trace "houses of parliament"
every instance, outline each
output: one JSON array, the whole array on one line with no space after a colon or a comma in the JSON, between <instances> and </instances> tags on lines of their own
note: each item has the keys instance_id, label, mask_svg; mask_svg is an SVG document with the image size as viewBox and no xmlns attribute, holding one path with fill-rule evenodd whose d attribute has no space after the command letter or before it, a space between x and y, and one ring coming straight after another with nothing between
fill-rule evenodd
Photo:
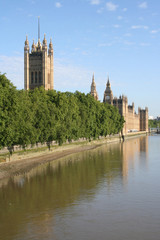
<instances>
[{"instance_id":1,"label":"houses of parliament","mask_svg":"<svg viewBox=\"0 0 160 240\"><path fill-rule=\"evenodd\" d=\"M125 121L122 133L125 135L131 132L136 132L143 131L148 132L148 108L142 109L139 106L138 109L138 113L135 112L135 107L133 102L132 105L128 105L128 99L127 97L123 95L118 98L113 96L113 93L111 89L111 85L108 76L108 78L105 91L104 90L104 95L103 102L106 103L110 104L118 108L119 112L124 118ZM91 90L91 94L97 101L98 99L98 95L96 90L96 86L94 78L94 74L92 78Z\"/></svg>"},{"instance_id":2,"label":"houses of parliament","mask_svg":"<svg viewBox=\"0 0 160 240\"><path fill-rule=\"evenodd\" d=\"M24 89L26 90L33 89L37 87L44 86L45 90L54 89L53 64L54 64L53 57L53 47L52 40L50 40L49 47L48 49L47 45L47 41L45 35L42 43L41 44L39 30L38 33L38 40L37 44L34 43L34 39L31 49L31 53L30 51L29 42L27 37L26 37L24 49ZM104 95L103 102L110 104L118 108L119 112L124 118L125 121L124 126L122 133L124 136L130 132L135 131L143 131L148 132L148 110L147 106L145 109L138 108L138 114L136 114L134 104L133 102L132 105L128 105L128 101L127 97L122 95L119 98L113 97L113 93L111 89L111 85L108 77L105 92L104 90ZM98 95L96 90L96 86L94 78L93 74L91 86L91 90L90 94L98 101Z\"/></svg>"}]
</instances>

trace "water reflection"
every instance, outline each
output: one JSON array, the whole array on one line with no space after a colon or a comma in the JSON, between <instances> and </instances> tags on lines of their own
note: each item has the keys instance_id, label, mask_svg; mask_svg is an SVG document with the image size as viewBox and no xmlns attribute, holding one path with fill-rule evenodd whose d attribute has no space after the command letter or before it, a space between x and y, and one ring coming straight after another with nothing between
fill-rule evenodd
<instances>
[{"instance_id":1,"label":"water reflection","mask_svg":"<svg viewBox=\"0 0 160 240\"><path fill-rule=\"evenodd\" d=\"M142 155L143 153L144 159L144 165L148 164L147 163L148 155L148 135L147 137L143 137L135 138L131 140L126 141L124 145L123 143L120 147L121 147L121 151L123 154L123 170L122 174L124 179L124 182L127 181L127 177L129 172L129 167L130 169L134 169L134 168L137 163L137 160L140 160L139 155Z\"/></svg>"},{"instance_id":2,"label":"water reflection","mask_svg":"<svg viewBox=\"0 0 160 240\"><path fill-rule=\"evenodd\" d=\"M80 203L85 201L85 206L96 199L101 191L105 189L107 196L111 195L116 191L122 191L121 189L127 182L129 175L129 169L134 169L139 154L143 153L145 157L142 159L144 160L143 164L146 164L148 152L148 137L140 137L121 143L104 145L93 150L75 154L53 162L39 166L28 173L21 176L14 177L0 187L0 239L8 240L13 239L56 239L55 232L57 232L59 221L62 225L62 219L67 215L72 215L72 217L78 213L73 211L76 205L76 209L80 208ZM71 239L71 236L64 238L64 236L60 239ZM67 210L73 205L72 212ZM85 239L91 239L89 237Z\"/></svg>"}]
</instances>

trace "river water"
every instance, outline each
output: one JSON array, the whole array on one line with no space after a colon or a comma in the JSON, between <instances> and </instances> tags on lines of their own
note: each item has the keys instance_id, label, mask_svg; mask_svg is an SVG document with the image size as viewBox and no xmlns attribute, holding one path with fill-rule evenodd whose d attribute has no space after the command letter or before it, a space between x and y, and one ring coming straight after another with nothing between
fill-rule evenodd
<instances>
[{"instance_id":1,"label":"river water","mask_svg":"<svg viewBox=\"0 0 160 240\"><path fill-rule=\"evenodd\" d=\"M156 136L140 137L128 140L123 143L108 144L89 151L83 152L66 157L38 167L26 174L7 180L0 182L0 239L5 240L90 240L160 240L160 135L154 135Z\"/></svg>"}]
</instances>

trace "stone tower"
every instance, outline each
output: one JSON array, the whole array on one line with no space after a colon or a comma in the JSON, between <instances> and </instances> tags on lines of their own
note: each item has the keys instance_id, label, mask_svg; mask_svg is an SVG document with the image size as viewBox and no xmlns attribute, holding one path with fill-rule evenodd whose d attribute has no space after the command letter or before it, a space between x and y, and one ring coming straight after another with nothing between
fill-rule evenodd
<instances>
[{"instance_id":1,"label":"stone tower","mask_svg":"<svg viewBox=\"0 0 160 240\"><path fill-rule=\"evenodd\" d=\"M140 131L144 131L148 132L148 108L146 107L145 109L141 109L139 106L138 111L140 118Z\"/></svg>"},{"instance_id":2,"label":"stone tower","mask_svg":"<svg viewBox=\"0 0 160 240\"><path fill-rule=\"evenodd\" d=\"M96 85L94 79L94 75L93 73L92 79L91 90L90 94L96 99L94 100L98 100L98 94L96 90Z\"/></svg>"},{"instance_id":3,"label":"stone tower","mask_svg":"<svg viewBox=\"0 0 160 240\"><path fill-rule=\"evenodd\" d=\"M108 82L107 80L106 88L104 94L103 102L106 102L112 105L113 105L113 94L111 88L110 81L109 80L109 76L108 78Z\"/></svg>"},{"instance_id":4,"label":"stone tower","mask_svg":"<svg viewBox=\"0 0 160 240\"><path fill-rule=\"evenodd\" d=\"M45 34L43 41L41 46L40 37L40 31L38 31L38 42L39 43L35 44L33 39L32 49L30 53L29 48L29 42L27 37L26 35L26 39L24 49L24 89L26 90L33 89L37 87L44 86L45 90L52 89L53 89L53 47L52 40L50 40L49 49L47 49L47 42ZM38 23L38 27L39 29L39 25Z\"/></svg>"}]
</instances>

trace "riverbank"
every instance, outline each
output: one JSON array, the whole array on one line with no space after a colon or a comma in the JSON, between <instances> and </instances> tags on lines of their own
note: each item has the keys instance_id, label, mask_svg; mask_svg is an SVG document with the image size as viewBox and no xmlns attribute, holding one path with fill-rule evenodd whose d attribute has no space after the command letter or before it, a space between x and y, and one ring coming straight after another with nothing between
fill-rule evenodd
<instances>
[{"instance_id":1,"label":"riverbank","mask_svg":"<svg viewBox=\"0 0 160 240\"><path fill-rule=\"evenodd\" d=\"M15 152L12 156L10 162L7 155L5 154L0 154L2 159L2 155L7 161L5 162L1 162L0 165L0 180L22 174L29 171L33 168L41 164L53 161L54 160L64 157L68 155L76 153L93 149L98 147L104 144L120 142L120 140L119 136L112 136L97 140L96 140L89 142L90 141L77 142L69 144L65 144L62 146L52 146L50 150L50 151L45 147L46 148L28 150L26 151ZM126 135L125 140L135 137L139 135L143 135L147 134L144 132L140 132L142 133Z\"/></svg>"}]
</instances>

